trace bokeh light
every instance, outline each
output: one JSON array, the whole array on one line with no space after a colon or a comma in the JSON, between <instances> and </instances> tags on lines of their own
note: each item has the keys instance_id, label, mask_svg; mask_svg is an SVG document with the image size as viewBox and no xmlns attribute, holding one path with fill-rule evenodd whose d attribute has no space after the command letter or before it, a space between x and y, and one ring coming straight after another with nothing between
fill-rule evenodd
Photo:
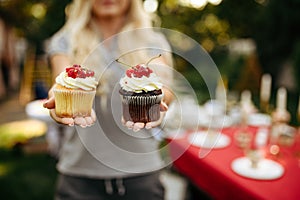
<instances>
[{"instance_id":1,"label":"bokeh light","mask_svg":"<svg viewBox=\"0 0 300 200\"><path fill-rule=\"evenodd\" d=\"M209 3L216 6L217 5L218 5L223 1L221 0L179 0L180 5L184 6L191 7L201 10L205 8L205 6Z\"/></svg>"},{"instance_id":2,"label":"bokeh light","mask_svg":"<svg viewBox=\"0 0 300 200\"><path fill-rule=\"evenodd\" d=\"M156 12L157 8L158 8L158 4L157 0L145 0L143 5L146 12L152 13Z\"/></svg>"},{"instance_id":3,"label":"bokeh light","mask_svg":"<svg viewBox=\"0 0 300 200\"><path fill-rule=\"evenodd\" d=\"M42 19L46 14L46 6L44 4L40 3L36 4L34 4L31 8L31 13L34 17L38 19Z\"/></svg>"}]
</instances>

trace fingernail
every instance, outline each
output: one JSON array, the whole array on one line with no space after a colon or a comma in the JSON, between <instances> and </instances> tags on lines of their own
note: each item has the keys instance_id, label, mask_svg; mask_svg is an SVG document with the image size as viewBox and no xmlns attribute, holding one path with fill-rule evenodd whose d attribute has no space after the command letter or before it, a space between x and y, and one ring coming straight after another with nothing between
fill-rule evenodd
<instances>
[{"instance_id":1,"label":"fingernail","mask_svg":"<svg viewBox=\"0 0 300 200\"><path fill-rule=\"evenodd\" d=\"M138 132L140 129L138 127L137 129L133 129L134 132Z\"/></svg>"},{"instance_id":2,"label":"fingernail","mask_svg":"<svg viewBox=\"0 0 300 200\"><path fill-rule=\"evenodd\" d=\"M150 129L153 128L149 125L146 125L145 127L146 129Z\"/></svg>"}]
</instances>

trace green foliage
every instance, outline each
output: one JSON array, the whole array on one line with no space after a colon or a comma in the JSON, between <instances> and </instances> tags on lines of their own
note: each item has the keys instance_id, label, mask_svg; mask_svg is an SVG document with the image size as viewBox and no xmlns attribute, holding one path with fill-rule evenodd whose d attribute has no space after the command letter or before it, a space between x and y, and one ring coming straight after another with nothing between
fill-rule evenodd
<instances>
[{"instance_id":1,"label":"green foliage","mask_svg":"<svg viewBox=\"0 0 300 200\"><path fill-rule=\"evenodd\" d=\"M300 39L296 42L295 43L292 56L292 60L294 60L294 63L293 61L295 76L298 77L300 77ZM298 78L296 80L296 85L299 92L300 89L300 79Z\"/></svg>"},{"instance_id":2,"label":"green foliage","mask_svg":"<svg viewBox=\"0 0 300 200\"><path fill-rule=\"evenodd\" d=\"M55 32L63 25L65 20L65 16L64 12L65 6L72 0L50 0L52 1L44 0L12 0L0 2L0 17L4 19L7 23L14 27L18 29L19 34L26 38L30 43L37 45L38 51L39 51L44 40L51 36Z\"/></svg>"},{"instance_id":3,"label":"green foliage","mask_svg":"<svg viewBox=\"0 0 300 200\"><path fill-rule=\"evenodd\" d=\"M228 32L229 24L225 21L219 18L215 15L217 7L215 6L208 6L204 10L200 11L194 8L180 6L177 4L171 4L170 1L163 1L160 6L158 14L162 20L161 27L167 28L181 32L196 40L206 48L206 50L210 50L214 47L225 44L231 33Z\"/></svg>"},{"instance_id":4,"label":"green foliage","mask_svg":"<svg viewBox=\"0 0 300 200\"><path fill-rule=\"evenodd\" d=\"M252 35L256 42L257 46L257 50L263 69L267 72L271 73L275 79L279 76L279 71L282 64L292 57L290 55L297 55L292 51L296 50L297 41L299 41L300 37L300 28L299 30L300 22L300 0L273 0L268 2L260 13L258 13L259 19L254 29L258 31L252 33ZM295 79L300 79L298 77Z\"/></svg>"},{"instance_id":5,"label":"green foliage","mask_svg":"<svg viewBox=\"0 0 300 200\"><path fill-rule=\"evenodd\" d=\"M256 23L255 20L254 13L257 13L261 6L254 1L247 1L242 3L232 0L224 0L220 5L215 6L208 4L204 9L200 10L190 7L180 6L176 1L168 0L162 0L158 12L162 22L161 26L167 28L179 31L189 36L199 43L209 54L215 62L221 73L230 80L229 84L234 85L238 79L240 72L243 68L244 64L244 60L237 58L233 58L228 55L228 45L231 39L244 37L248 37L255 31L251 28ZM182 67L182 64L180 67L185 69L181 71L191 83L196 92L202 94L201 97L207 98L207 89L202 80L198 77L194 77L193 66L186 65L186 67ZM199 100L203 102L203 98Z\"/></svg>"},{"instance_id":6,"label":"green foliage","mask_svg":"<svg viewBox=\"0 0 300 200\"><path fill-rule=\"evenodd\" d=\"M55 184L57 172L56 173L55 164L56 164L54 160L48 156L44 154L22 155L16 155L11 151L0 150L0 198L3 199L26 200L49 200L53 199L53 195L55 190Z\"/></svg>"},{"instance_id":7,"label":"green foliage","mask_svg":"<svg viewBox=\"0 0 300 200\"><path fill-rule=\"evenodd\" d=\"M178 0L159 0L158 14L162 27L179 31L191 37L201 44L210 54L214 60L218 60L217 64L227 62L228 54L227 45L231 39L242 38L253 38L256 42L259 59L264 72L271 73L276 81L280 68L285 61L289 59L298 59L293 56L297 55L295 46L300 37L299 31L300 19L300 0L250 0L242 2L238 0L224 0L217 6L208 3L203 9L198 9L180 5ZM64 24L65 18L64 10L66 5L72 0L11 0L7 1L0 1L0 17L12 25L18 28L20 33L24 35L29 41L37 45L37 49L39 50L43 41L54 33ZM40 4L46 11L44 16L39 18L33 15L33 7ZM217 58L222 56L223 60Z\"/></svg>"},{"instance_id":8,"label":"green foliage","mask_svg":"<svg viewBox=\"0 0 300 200\"><path fill-rule=\"evenodd\" d=\"M296 51L296 46L300 37L299 29L300 23L300 0L272 0L258 1L252 0L248 1L228 0L224 0L217 6L208 4L204 9L200 10L193 8L180 6L175 0L161 0L158 13L161 18L163 27L177 30L191 37L200 43L210 54L216 62L217 66L225 73L229 75L234 70L225 67L227 63L231 62L227 50L227 44L231 39L242 38L253 38L257 46L257 50L260 66L263 72L271 73L274 81L278 78L280 69L283 63L290 59L294 62L300 56ZM294 79L299 80L299 72ZM294 70L299 71L297 67L298 63ZM241 69L237 66L237 70ZM240 63L239 66L244 64Z\"/></svg>"},{"instance_id":9,"label":"green foliage","mask_svg":"<svg viewBox=\"0 0 300 200\"><path fill-rule=\"evenodd\" d=\"M46 133L47 129L47 127L45 123L40 121L34 120L23 120L21 121L16 121L3 124L0 125L0 148L12 148L17 144L22 144L27 142L31 139L41 137Z\"/></svg>"},{"instance_id":10,"label":"green foliage","mask_svg":"<svg viewBox=\"0 0 300 200\"><path fill-rule=\"evenodd\" d=\"M258 31L254 29L253 28L259 19L260 20L257 15L258 13L262 11L263 7L263 6L259 4L254 0L243 1L237 0L223 0L221 4L215 8L216 10L215 14L221 19L226 20L230 25L230 29L227 31L230 31L232 36L235 38L247 38L252 36L254 32Z\"/></svg>"}]
</instances>

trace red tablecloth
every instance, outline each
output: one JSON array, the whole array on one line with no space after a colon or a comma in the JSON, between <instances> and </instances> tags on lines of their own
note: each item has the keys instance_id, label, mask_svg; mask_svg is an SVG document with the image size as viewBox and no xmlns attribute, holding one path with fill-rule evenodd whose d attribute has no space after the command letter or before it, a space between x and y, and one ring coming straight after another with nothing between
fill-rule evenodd
<instances>
[{"instance_id":1,"label":"red tablecloth","mask_svg":"<svg viewBox=\"0 0 300 200\"><path fill-rule=\"evenodd\" d=\"M200 188L208 193L215 199L268 199L273 200L277 199L300 200L300 158L295 155L295 146L289 149L282 149L280 156L276 157L276 160L284 166L285 171L283 176L275 180L256 180L243 177L235 173L231 168L231 162L235 159L244 156L243 151L234 143L233 135L238 129L237 127L223 129L223 133L228 135L231 139L230 145L221 149L213 149L203 158L199 158L199 152L200 148L191 145L186 137L178 139L170 139L169 142L170 153L173 160L174 166L178 171L184 175ZM185 135L189 135L188 131Z\"/></svg>"}]
</instances>

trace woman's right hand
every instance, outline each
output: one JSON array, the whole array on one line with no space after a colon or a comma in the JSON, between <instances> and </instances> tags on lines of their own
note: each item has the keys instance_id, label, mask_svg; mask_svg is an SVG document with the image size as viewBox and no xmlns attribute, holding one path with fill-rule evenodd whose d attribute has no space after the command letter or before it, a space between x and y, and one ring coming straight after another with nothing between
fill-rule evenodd
<instances>
[{"instance_id":1,"label":"woman's right hand","mask_svg":"<svg viewBox=\"0 0 300 200\"><path fill-rule=\"evenodd\" d=\"M55 120L58 123L71 126L78 125L84 128L90 126L94 124L96 120L96 115L93 109L91 112L91 116L85 117L78 117L72 118L64 117L62 118L57 116L55 110L55 98L53 97L51 97L45 101L43 105L45 108L49 109L50 115L54 121Z\"/></svg>"},{"instance_id":2,"label":"woman's right hand","mask_svg":"<svg viewBox=\"0 0 300 200\"><path fill-rule=\"evenodd\" d=\"M160 118L156 121L152 121L147 123L139 122L125 121L124 117L122 117L122 121L123 125L127 127L128 129L132 129L135 133L136 132L144 128L149 129L155 128L161 124L163 120L167 110L168 110L168 107L166 103L162 101L160 105Z\"/></svg>"}]
</instances>

